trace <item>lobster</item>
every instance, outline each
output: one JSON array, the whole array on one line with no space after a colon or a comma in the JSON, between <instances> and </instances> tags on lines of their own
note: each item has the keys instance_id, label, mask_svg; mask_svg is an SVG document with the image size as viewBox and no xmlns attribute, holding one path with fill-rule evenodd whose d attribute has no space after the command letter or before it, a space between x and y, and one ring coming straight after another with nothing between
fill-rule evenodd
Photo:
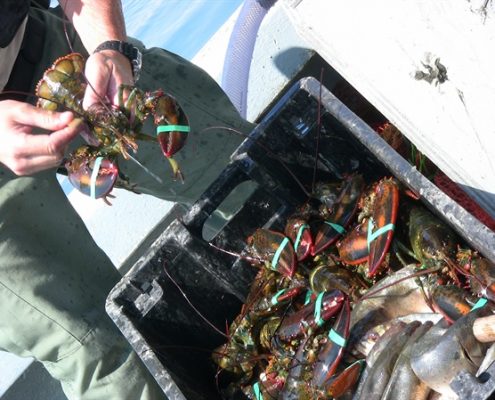
<instances>
[{"instance_id":1,"label":"lobster","mask_svg":"<svg viewBox=\"0 0 495 400\"><path fill-rule=\"evenodd\" d=\"M118 90L119 105L115 106L101 102L93 105L87 110L83 110L82 103L87 84L84 74L85 59L80 53L72 53L57 59L51 67L46 71L36 87L36 94L39 99L36 106L49 110L71 110L85 121L85 126L81 134L87 144L78 148L69 155L64 163L68 178L72 185L81 192L94 198L102 198L108 203L107 197L115 185L134 190L128 178L119 172L118 163L119 155L127 160L133 158L130 153L136 153L138 149L137 141L158 141L164 155L169 161L173 171L174 179L183 179L180 167L173 157L185 144L190 129L187 116L174 98L160 90L145 93L137 87L121 85ZM153 121L157 128L157 138L142 132L143 123L149 116L153 116ZM123 100L126 93L127 99Z\"/></svg>"}]
</instances>

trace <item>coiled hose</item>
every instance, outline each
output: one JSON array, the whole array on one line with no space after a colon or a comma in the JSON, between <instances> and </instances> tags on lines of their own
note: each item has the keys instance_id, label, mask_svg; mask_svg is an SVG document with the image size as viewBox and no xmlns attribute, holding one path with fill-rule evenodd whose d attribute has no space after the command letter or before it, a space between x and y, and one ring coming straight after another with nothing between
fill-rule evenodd
<instances>
[{"instance_id":1,"label":"coiled hose","mask_svg":"<svg viewBox=\"0 0 495 400\"><path fill-rule=\"evenodd\" d=\"M247 113L247 96L249 72L257 34L262 21L270 8L275 4L276 0L245 0L237 20L234 26L229 42L225 59L221 85L228 96L243 118L245 118Z\"/></svg>"}]
</instances>

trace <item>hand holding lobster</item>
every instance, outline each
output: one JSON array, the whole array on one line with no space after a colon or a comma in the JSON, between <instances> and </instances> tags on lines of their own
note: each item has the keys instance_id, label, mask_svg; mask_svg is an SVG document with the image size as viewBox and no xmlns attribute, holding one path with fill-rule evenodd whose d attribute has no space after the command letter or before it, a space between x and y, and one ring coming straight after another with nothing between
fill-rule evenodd
<instances>
[{"instance_id":1,"label":"hand holding lobster","mask_svg":"<svg viewBox=\"0 0 495 400\"><path fill-rule=\"evenodd\" d=\"M85 74L88 84L82 104L84 109L87 110L94 104L98 103L103 99L107 100L115 106L119 105L118 93L120 85L133 85L134 81L129 60L119 52L112 50L104 50L93 54L88 58L85 68Z\"/></svg>"},{"instance_id":2,"label":"hand holding lobster","mask_svg":"<svg viewBox=\"0 0 495 400\"><path fill-rule=\"evenodd\" d=\"M83 73L85 61L81 54L73 53L56 60L52 67L45 72L36 89L36 93L39 97L38 106L50 110L69 109L84 119L86 127L80 132L88 145L79 147L69 157L65 163L70 183L83 193L95 198L106 198L116 183L133 190L127 178L118 171L118 156L128 159L132 158L131 153L137 152L137 140L158 141L164 154L170 162L175 177L183 178L179 166L171 157L184 146L189 129L187 117L174 99L160 90L145 92L136 87L122 83L128 72L119 63L93 55L89 70L104 63L103 72L92 76L96 86L104 88L106 96L112 96L115 88L118 105L109 104L96 93L98 101L85 110L83 104L92 101L88 91L93 91L87 83L88 79ZM157 128L157 138L142 132L144 121L151 115ZM117 71L122 67L123 72L120 76Z\"/></svg>"},{"instance_id":3,"label":"hand holding lobster","mask_svg":"<svg viewBox=\"0 0 495 400\"><path fill-rule=\"evenodd\" d=\"M13 100L0 101L0 132L0 161L17 175L29 175L59 165L63 157L64 150L70 142L79 133L80 120L74 118L73 112L54 112L37 108L29 104ZM33 134L36 128L54 132L50 134Z\"/></svg>"}]
</instances>

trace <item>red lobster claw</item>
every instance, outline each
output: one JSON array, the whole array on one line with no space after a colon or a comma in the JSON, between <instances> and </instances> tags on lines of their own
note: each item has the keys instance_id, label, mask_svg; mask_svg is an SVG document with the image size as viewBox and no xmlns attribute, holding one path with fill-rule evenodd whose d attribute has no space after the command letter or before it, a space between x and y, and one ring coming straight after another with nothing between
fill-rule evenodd
<instances>
[{"instance_id":1,"label":"red lobster claw","mask_svg":"<svg viewBox=\"0 0 495 400\"><path fill-rule=\"evenodd\" d=\"M289 237L294 245L298 261L302 261L308 257L310 253L313 243L309 225L306 223L305 219L299 217L295 217L289 219L286 224L285 233L287 237Z\"/></svg>"},{"instance_id":2,"label":"red lobster claw","mask_svg":"<svg viewBox=\"0 0 495 400\"><path fill-rule=\"evenodd\" d=\"M161 90L147 94L145 101L147 109L151 110L154 119L154 123L157 127L157 138L163 153L169 161L173 171L174 178L179 178L183 181L182 173L178 164L172 157L176 153L185 145L188 134L190 130L188 119L184 112L177 102L172 96L166 94Z\"/></svg>"},{"instance_id":3,"label":"red lobster claw","mask_svg":"<svg viewBox=\"0 0 495 400\"><path fill-rule=\"evenodd\" d=\"M152 110L155 125L157 126L157 131L158 139L164 155L168 158L172 157L176 153L184 146L190 129L187 117L175 99L171 96L166 94L161 91L151 93L146 100L153 103Z\"/></svg>"},{"instance_id":4,"label":"red lobster claw","mask_svg":"<svg viewBox=\"0 0 495 400\"><path fill-rule=\"evenodd\" d=\"M284 317L275 335L283 341L289 341L297 337L307 335L309 328L314 328L321 326L338 312L342 308L342 304L347 302L345 294L341 291L336 289L329 292L322 292L318 294L315 301L306 305L294 313Z\"/></svg>"},{"instance_id":5,"label":"red lobster claw","mask_svg":"<svg viewBox=\"0 0 495 400\"><path fill-rule=\"evenodd\" d=\"M352 364L343 371L333 376L329 379L325 385L325 394L330 398L338 398L344 395L348 391L355 387L361 375L362 371L366 365L366 361L363 359L358 360Z\"/></svg>"},{"instance_id":6,"label":"red lobster claw","mask_svg":"<svg viewBox=\"0 0 495 400\"><path fill-rule=\"evenodd\" d=\"M362 194L365 185L362 176L357 174L350 177L345 183L339 195L339 199L335 206L335 210L331 215L331 220L319 220L311 224L311 229L313 232L314 244L310 254L314 256L327 248L336 241L338 237L344 233L346 227L357 210L358 202Z\"/></svg>"},{"instance_id":7,"label":"red lobster claw","mask_svg":"<svg viewBox=\"0 0 495 400\"><path fill-rule=\"evenodd\" d=\"M349 300L346 299L335 322L328 335L328 341L318 355L314 370L314 375L312 381L314 386L318 388L323 388L328 379L333 376L337 369L342 358L349 334L350 316L351 318L350 305Z\"/></svg>"},{"instance_id":8,"label":"red lobster claw","mask_svg":"<svg viewBox=\"0 0 495 400\"><path fill-rule=\"evenodd\" d=\"M397 215L399 199L399 190L396 182L392 179L383 179L376 185L372 216L368 222L368 229L367 240L369 248L368 267L368 277L373 277L378 271L389 249L392 239Z\"/></svg>"},{"instance_id":9,"label":"red lobster claw","mask_svg":"<svg viewBox=\"0 0 495 400\"><path fill-rule=\"evenodd\" d=\"M340 259L344 264L351 265L358 265L367 261L369 253L367 240L368 230L368 221L366 218L363 222L357 225L343 238L336 245Z\"/></svg>"},{"instance_id":10,"label":"red lobster claw","mask_svg":"<svg viewBox=\"0 0 495 400\"><path fill-rule=\"evenodd\" d=\"M77 156L65 165L68 172L68 178L72 185L82 193L95 199L104 198L110 193L118 177L118 167L112 160L101 157L78 158Z\"/></svg>"}]
</instances>

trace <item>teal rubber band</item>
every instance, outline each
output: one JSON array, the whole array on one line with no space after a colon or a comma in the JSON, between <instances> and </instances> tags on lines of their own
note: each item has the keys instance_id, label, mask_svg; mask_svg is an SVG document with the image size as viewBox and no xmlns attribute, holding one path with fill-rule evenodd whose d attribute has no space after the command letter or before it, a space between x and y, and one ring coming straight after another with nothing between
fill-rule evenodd
<instances>
[{"instance_id":1,"label":"teal rubber band","mask_svg":"<svg viewBox=\"0 0 495 400\"><path fill-rule=\"evenodd\" d=\"M306 305L310 303L312 293L314 293L310 290L308 290L306 294L304 305Z\"/></svg>"},{"instance_id":2,"label":"teal rubber band","mask_svg":"<svg viewBox=\"0 0 495 400\"><path fill-rule=\"evenodd\" d=\"M157 134L164 132L170 132L174 131L187 133L190 132L190 127L186 125L161 125L157 126Z\"/></svg>"},{"instance_id":3,"label":"teal rubber band","mask_svg":"<svg viewBox=\"0 0 495 400\"><path fill-rule=\"evenodd\" d=\"M282 252L287 244L289 243L289 239L286 237L285 237L278 248L273 258L271 265L272 265L272 269L277 270L277 265Z\"/></svg>"},{"instance_id":4,"label":"teal rubber band","mask_svg":"<svg viewBox=\"0 0 495 400\"><path fill-rule=\"evenodd\" d=\"M341 234L344 234L345 232L345 231L344 227L338 224L328 221L324 221L327 225L331 226L334 230Z\"/></svg>"},{"instance_id":5,"label":"teal rubber band","mask_svg":"<svg viewBox=\"0 0 495 400\"><path fill-rule=\"evenodd\" d=\"M374 232L372 232L374 223L373 222L371 217L368 222L368 234L367 238L368 252L370 247L371 242L383 234L391 230L394 230L395 226L392 222L378 229Z\"/></svg>"},{"instance_id":6,"label":"teal rubber band","mask_svg":"<svg viewBox=\"0 0 495 400\"><path fill-rule=\"evenodd\" d=\"M101 164L103 160L103 157L97 157L95 160L90 180L90 196L92 199L96 199L96 183L100 168L101 168Z\"/></svg>"},{"instance_id":7,"label":"teal rubber band","mask_svg":"<svg viewBox=\"0 0 495 400\"><path fill-rule=\"evenodd\" d=\"M271 304L273 305L277 305L278 303L278 297L284 293L285 291L286 293L286 289L280 289L271 299Z\"/></svg>"},{"instance_id":8,"label":"teal rubber band","mask_svg":"<svg viewBox=\"0 0 495 400\"><path fill-rule=\"evenodd\" d=\"M335 330L331 329L328 336L330 340L336 344L341 347L345 347L346 343L346 339L344 338L338 333Z\"/></svg>"},{"instance_id":9,"label":"teal rubber band","mask_svg":"<svg viewBox=\"0 0 495 400\"><path fill-rule=\"evenodd\" d=\"M316 324L319 326L323 325L324 321L321 316L322 302L325 292L320 292L322 293L319 293L315 302L314 316L315 318Z\"/></svg>"},{"instance_id":10,"label":"teal rubber band","mask_svg":"<svg viewBox=\"0 0 495 400\"><path fill-rule=\"evenodd\" d=\"M257 400L263 400L263 396L261 392L259 382L256 382L253 386L253 391L255 396Z\"/></svg>"},{"instance_id":11,"label":"teal rubber band","mask_svg":"<svg viewBox=\"0 0 495 400\"><path fill-rule=\"evenodd\" d=\"M488 300L485 298L480 298L472 308L471 311L473 311L477 309L481 308L487 304Z\"/></svg>"},{"instance_id":12,"label":"teal rubber band","mask_svg":"<svg viewBox=\"0 0 495 400\"><path fill-rule=\"evenodd\" d=\"M298 232L294 246L294 250L295 248L296 252L302 238L302 235L304 231L304 229L308 228L308 226L307 224L304 224L299 228Z\"/></svg>"}]
</instances>

